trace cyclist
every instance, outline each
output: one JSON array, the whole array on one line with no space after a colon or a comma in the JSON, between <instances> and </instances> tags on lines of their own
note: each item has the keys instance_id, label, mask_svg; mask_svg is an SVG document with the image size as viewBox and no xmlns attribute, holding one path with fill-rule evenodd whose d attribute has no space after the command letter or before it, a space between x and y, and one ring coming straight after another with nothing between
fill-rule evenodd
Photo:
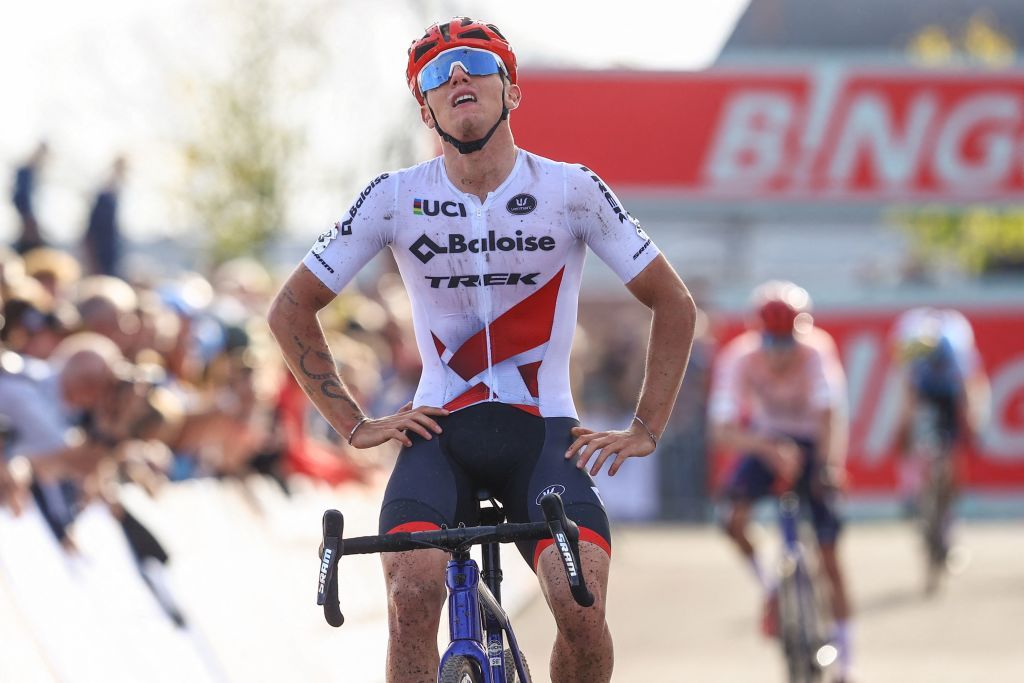
<instances>
[{"instance_id":1,"label":"cyclist","mask_svg":"<svg viewBox=\"0 0 1024 683\"><path fill-rule=\"evenodd\" d=\"M753 502L792 486L813 519L824 572L831 585L834 626L833 641L839 652L840 675L845 679L850 665L849 626L850 609L836 549L841 526L836 498L843 476L848 423L845 406L845 378L833 340L827 333L813 326L808 292L789 281L768 281L755 289L752 298L755 315L748 330L723 348L715 369L709 406L713 440L716 445L742 454L725 487L725 529L750 565L766 594L762 628L768 636L777 633L777 598L773 579L760 563L746 530Z\"/></svg>"},{"instance_id":2,"label":"cyclist","mask_svg":"<svg viewBox=\"0 0 1024 683\"><path fill-rule=\"evenodd\" d=\"M651 454L671 412L686 364L693 333L696 308L682 281L640 226L597 175L581 165L551 161L515 147L508 116L521 102L514 51L496 26L463 17L433 24L409 49L406 77L424 124L439 135L443 155L413 167L380 175L367 184L340 222L322 234L276 296L269 314L270 326L294 375L328 421L356 448L369 448L394 439L403 447L385 492L379 523L381 533L474 524L476 490L486 488L502 502L510 521L542 521L538 499L548 489L561 493L568 514L580 525L585 578L595 586L595 607L580 609L567 590L564 572L550 543L521 544L520 551L534 568L559 630L549 664L553 681L610 681L613 661L612 643L604 612L610 549L608 520L592 478L607 462L613 475L627 458ZM392 250L412 302L415 334L424 369L412 403L396 414L375 418L366 415L339 378L315 314L385 245ZM595 431L579 426L569 387L569 357L585 250L588 245L614 270L634 296L653 310L645 379L634 418L619 431ZM445 592L443 551L421 551L383 555L389 606L388 681L434 681L439 659L435 640Z\"/></svg>"},{"instance_id":3,"label":"cyclist","mask_svg":"<svg viewBox=\"0 0 1024 683\"><path fill-rule=\"evenodd\" d=\"M964 315L956 310L927 307L918 307L904 312L894 324L892 337L901 371L901 400L896 434L902 455L899 472L899 488L908 508L912 510L920 482L919 462L911 456L917 438L925 435L915 433L915 425L921 415L931 415L935 418L931 428L947 453L951 455L977 435L984 421L988 403L989 384L976 345L972 327ZM944 525L945 547L948 549L949 517Z\"/></svg>"}]
</instances>

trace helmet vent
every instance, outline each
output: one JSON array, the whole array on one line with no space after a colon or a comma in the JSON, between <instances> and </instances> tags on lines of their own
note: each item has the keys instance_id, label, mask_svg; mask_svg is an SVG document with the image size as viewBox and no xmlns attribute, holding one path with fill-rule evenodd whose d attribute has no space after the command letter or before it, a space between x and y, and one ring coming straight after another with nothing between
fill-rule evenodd
<instances>
[{"instance_id":1,"label":"helmet vent","mask_svg":"<svg viewBox=\"0 0 1024 683\"><path fill-rule=\"evenodd\" d=\"M443 23L438 26L439 30L442 35L444 42L451 42L450 31L450 27L448 23Z\"/></svg>"},{"instance_id":2,"label":"helmet vent","mask_svg":"<svg viewBox=\"0 0 1024 683\"><path fill-rule=\"evenodd\" d=\"M484 30L479 28L475 28L461 33L459 36L461 38L473 38L482 40L486 41L490 41L489 37Z\"/></svg>"},{"instance_id":3,"label":"helmet vent","mask_svg":"<svg viewBox=\"0 0 1024 683\"><path fill-rule=\"evenodd\" d=\"M487 24L487 27L495 33L498 37L507 42L507 40L504 36L496 26L492 24Z\"/></svg>"},{"instance_id":4,"label":"helmet vent","mask_svg":"<svg viewBox=\"0 0 1024 683\"><path fill-rule=\"evenodd\" d=\"M473 19L466 17L461 17L461 21L460 26L463 27L475 23Z\"/></svg>"},{"instance_id":5,"label":"helmet vent","mask_svg":"<svg viewBox=\"0 0 1024 683\"><path fill-rule=\"evenodd\" d=\"M413 56L415 61L417 61L420 59L428 52L437 45L437 41L432 41L427 43L423 43L417 46L415 52Z\"/></svg>"}]
</instances>

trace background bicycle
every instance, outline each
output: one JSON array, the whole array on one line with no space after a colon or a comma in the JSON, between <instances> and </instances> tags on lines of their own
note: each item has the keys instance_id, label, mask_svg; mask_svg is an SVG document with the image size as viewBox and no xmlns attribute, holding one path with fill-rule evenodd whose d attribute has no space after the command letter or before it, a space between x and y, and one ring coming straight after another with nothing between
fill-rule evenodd
<instances>
[{"instance_id":1,"label":"background bicycle","mask_svg":"<svg viewBox=\"0 0 1024 683\"><path fill-rule=\"evenodd\" d=\"M837 649L828 642L831 618L828 606L827 584L819 575L816 543L813 532L801 519L799 498L794 492L786 492L779 500L779 517L782 540L779 574L778 595L779 638L789 683L813 683L822 680L837 657Z\"/></svg>"}]
</instances>

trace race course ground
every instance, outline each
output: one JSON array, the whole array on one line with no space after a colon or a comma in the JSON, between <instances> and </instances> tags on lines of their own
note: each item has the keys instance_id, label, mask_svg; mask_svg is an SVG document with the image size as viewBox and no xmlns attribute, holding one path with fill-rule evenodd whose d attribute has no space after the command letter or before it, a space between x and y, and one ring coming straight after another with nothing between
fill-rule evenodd
<instances>
[{"instance_id":1,"label":"race course ground","mask_svg":"<svg viewBox=\"0 0 1024 683\"><path fill-rule=\"evenodd\" d=\"M842 550L856 612L854 627L854 681L861 683L956 683L1024 681L1024 522L965 523L957 529L958 544L967 562L961 573L950 578L934 598L924 598L920 546L908 523L864 523L846 528ZM725 538L710 527L616 527L608 612L616 649L615 681L626 683L649 680L704 683L783 682L782 663L775 644L758 632L759 596L753 579ZM555 628L543 599L537 596L513 620L520 643L530 660L534 681L547 683L547 659ZM775 535L764 533L760 541L765 554L775 553Z\"/></svg>"}]
</instances>

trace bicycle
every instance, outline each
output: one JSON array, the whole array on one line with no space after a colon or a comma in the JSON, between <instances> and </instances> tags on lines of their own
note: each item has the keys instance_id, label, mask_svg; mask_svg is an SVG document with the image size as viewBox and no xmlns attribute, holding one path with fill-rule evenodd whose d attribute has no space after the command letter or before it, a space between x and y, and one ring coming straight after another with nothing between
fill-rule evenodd
<instances>
[{"instance_id":1,"label":"bicycle","mask_svg":"<svg viewBox=\"0 0 1024 683\"><path fill-rule=\"evenodd\" d=\"M533 523L506 523L502 507L484 490L477 495L482 525L473 527L442 528L438 530L343 538L344 518L338 510L327 510L323 517L323 542L321 546L317 604L323 607L325 619L333 628L344 624L338 593L338 562L345 555L408 551L429 548L445 550L451 555L446 571L450 644L441 658L438 673L438 683L531 683L529 668L516 640L509 617L500 604L501 574L500 543L552 538L557 546L573 597L583 607L593 606L594 598L586 586L579 554L579 531L577 525L566 517L561 499L555 492L544 495L540 502L546 521ZM472 545L482 545L482 569L470 555ZM490 508L479 504L489 500ZM508 639L508 649L504 644L505 634Z\"/></svg>"},{"instance_id":2,"label":"bicycle","mask_svg":"<svg viewBox=\"0 0 1024 683\"><path fill-rule=\"evenodd\" d=\"M790 683L813 683L821 681L838 656L837 648L829 643L826 634L828 620L824 589L818 579L818 572L810 553L806 551L807 543L801 538L808 535L801 533L800 502L797 493L788 490L779 499L780 524L783 542L778 591L780 641Z\"/></svg>"},{"instance_id":3,"label":"bicycle","mask_svg":"<svg viewBox=\"0 0 1024 683\"><path fill-rule=\"evenodd\" d=\"M947 530L955 493L952 454L952 438L948 431L942 428L941 415L936 407L926 404L919 407L914 420L912 454L923 466L922 485L917 498L917 515L925 553L925 592L930 595L936 591L946 567L949 550Z\"/></svg>"}]
</instances>

